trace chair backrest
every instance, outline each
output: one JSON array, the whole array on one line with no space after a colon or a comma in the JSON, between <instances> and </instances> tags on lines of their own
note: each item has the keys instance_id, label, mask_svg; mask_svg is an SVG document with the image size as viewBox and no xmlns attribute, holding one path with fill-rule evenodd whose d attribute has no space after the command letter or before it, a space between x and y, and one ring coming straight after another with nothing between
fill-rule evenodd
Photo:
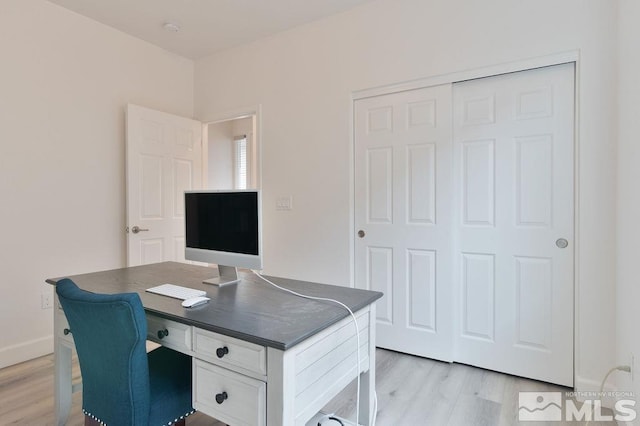
<instances>
[{"instance_id":1,"label":"chair backrest","mask_svg":"<svg viewBox=\"0 0 640 426\"><path fill-rule=\"evenodd\" d=\"M144 311L139 296L134 293L127 293L110 295L90 293L81 289L70 279L61 279L56 286L56 291L70 327L78 355L83 384L83 409L85 413L109 425L144 425L148 424L150 404L149 369L145 346L147 327Z\"/></svg>"}]
</instances>

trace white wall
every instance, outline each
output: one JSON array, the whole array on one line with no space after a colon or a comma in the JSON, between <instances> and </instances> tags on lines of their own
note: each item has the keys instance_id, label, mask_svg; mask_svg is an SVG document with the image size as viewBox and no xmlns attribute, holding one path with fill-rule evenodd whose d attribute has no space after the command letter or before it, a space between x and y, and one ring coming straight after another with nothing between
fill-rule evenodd
<instances>
[{"instance_id":1,"label":"white wall","mask_svg":"<svg viewBox=\"0 0 640 426\"><path fill-rule=\"evenodd\" d=\"M0 367L52 352L52 309L41 310L41 293L52 295L52 288L44 283L44 278L125 266L124 107L129 102L186 116L193 116L193 62L179 57L42 0L1 0L0 5L0 180L2 234L0 240L0 322L3 328L0 344Z\"/></svg>"},{"instance_id":2,"label":"white wall","mask_svg":"<svg viewBox=\"0 0 640 426\"><path fill-rule=\"evenodd\" d=\"M253 132L253 117L245 117L247 118L238 119L231 121L232 125L232 131L234 136L247 135Z\"/></svg>"},{"instance_id":3,"label":"white wall","mask_svg":"<svg viewBox=\"0 0 640 426\"><path fill-rule=\"evenodd\" d=\"M234 178L233 171L233 137L232 120L208 125L208 185L207 189L233 189L233 182Z\"/></svg>"},{"instance_id":4,"label":"white wall","mask_svg":"<svg viewBox=\"0 0 640 426\"><path fill-rule=\"evenodd\" d=\"M640 131L640 106L637 101L640 97L640 49L638 43L640 39L640 3L635 0L620 0L619 19L619 118L618 185L617 222L618 226L617 257L617 322L618 364L629 365L632 352L635 358L634 382L632 384L630 375L620 372L616 373L620 389L631 390L635 393L636 397L640 396L640 370L638 366L640 359L640 276L637 267L640 256L640 147L639 139ZM640 424L640 418L634 423Z\"/></svg>"},{"instance_id":5,"label":"white wall","mask_svg":"<svg viewBox=\"0 0 640 426\"><path fill-rule=\"evenodd\" d=\"M598 0L493 0L485 3L472 0L379 0L356 9L196 61L195 76L197 118L204 120L238 108L261 104L265 268L267 273L336 284L349 284L352 278L350 243L352 237L351 220L352 162L351 93L363 89L574 50L580 50L579 89L579 230L576 299L578 304L576 378L579 388L595 388L615 359L615 237L616 131L615 102L617 10L616 3ZM295 210L288 212L275 212L275 198L292 194Z\"/></svg>"}]
</instances>

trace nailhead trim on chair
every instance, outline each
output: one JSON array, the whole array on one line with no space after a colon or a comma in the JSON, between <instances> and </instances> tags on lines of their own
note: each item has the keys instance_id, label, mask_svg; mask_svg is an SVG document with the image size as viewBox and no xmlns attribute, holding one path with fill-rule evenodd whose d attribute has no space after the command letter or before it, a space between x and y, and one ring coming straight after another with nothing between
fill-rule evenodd
<instances>
[{"instance_id":1,"label":"nailhead trim on chair","mask_svg":"<svg viewBox=\"0 0 640 426\"><path fill-rule=\"evenodd\" d=\"M169 426L179 421L184 419L195 412L197 410L192 410L192 411L185 414L179 418L177 418L163 426ZM94 420L100 423L100 425L105 426L106 426L106 423L105 423L101 420L90 413L84 409L82 409L82 412L86 415L90 417Z\"/></svg>"},{"instance_id":2,"label":"nailhead trim on chair","mask_svg":"<svg viewBox=\"0 0 640 426\"><path fill-rule=\"evenodd\" d=\"M179 418L174 419L174 421L167 423L167 425L166 426L169 426L173 424L178 422L179 421L184 419L190 415L194 413L195 413L196 410L192 410L192 411L187 413ZM164 426L166 425L162 425Z\"/></svg>"},{"instance_id":3,"label":"nailhead trim on chair","mask_svg":"<svg viewBox=\"0 0 640 426\"><path fill-rule=\"evenodd\" d=\"M84 414L88 416L94 420L98 422L99 422L100 425L105 426L106 426L106 423L105 423L101 420L90 413L83 408L82 410Z\"/></svg>"}]
</instances>

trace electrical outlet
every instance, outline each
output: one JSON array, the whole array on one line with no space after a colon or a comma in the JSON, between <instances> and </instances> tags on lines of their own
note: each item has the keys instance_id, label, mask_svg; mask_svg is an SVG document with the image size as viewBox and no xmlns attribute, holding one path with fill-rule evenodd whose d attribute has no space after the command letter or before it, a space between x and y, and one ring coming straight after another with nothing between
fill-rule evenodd
<instances>
[{"instance_id":1,"label":"electrical outlet","mask_svg":"<svg viewBox=\"0 0 640 426\"><path fill-rule=\"evenodd\" d=\"M53 295L47 292L41 294L41 308L44 309L48 309L52 308L53 304Z\"/></svg>"}]
</instances>

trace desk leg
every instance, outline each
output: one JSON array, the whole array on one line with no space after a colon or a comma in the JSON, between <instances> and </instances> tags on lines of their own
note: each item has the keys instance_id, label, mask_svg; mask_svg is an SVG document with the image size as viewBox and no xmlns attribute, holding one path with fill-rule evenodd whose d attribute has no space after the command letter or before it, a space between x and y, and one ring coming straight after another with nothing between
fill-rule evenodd
<instances>
[{"instance_id":1,"label":"desk leg","mask_svg":"<svg viewBox=\"0 0 640 426\"><path fill-rule=\"evenodd\" d=\"M72 402L72 350L71 346L60 338L57 333L59 329L56 325L54 335L54 392L55 414L55 423L60 426L65 424L69 415Z\"/></svg>"},{"instance_id":2,"label":"desk leg","mask_svg":"<svg viewBox=\"0 0 640 426\"><path fill-rule=\"evenodd\" d=\"M295 425L295 394L294 390L295 370L293 363L294 359L293 351L286 352L272 348L267 348L267 405L266 409L267 413L266 426Z\"/></svg>"},{"instance_id":3,"label":"desk leg","mask_svg":"<svg viewBox=\"0 0 640 426\"><path fill-rule=\"evenodd\" d=\"M375 379L376 357L376 348L375 341L376 333L375 329L376 321L376 317L375 302L370 306L369 317L369 367L367 371L359 375L360 387L360 400L359 423L366 426L372 426L375 408Z\"/></svg>"}]
</instances>

